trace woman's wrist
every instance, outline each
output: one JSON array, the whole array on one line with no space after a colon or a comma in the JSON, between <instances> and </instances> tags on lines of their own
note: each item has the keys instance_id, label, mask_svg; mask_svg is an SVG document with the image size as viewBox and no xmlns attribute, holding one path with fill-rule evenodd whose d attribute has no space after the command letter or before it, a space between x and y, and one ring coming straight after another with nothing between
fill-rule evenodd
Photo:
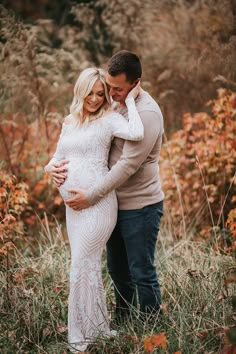
<instances>
[{"instance_id":1,"label":"woman's wrist","mask_svg":"<svg viewBox=\"0 0 236 354\"><path fill-rule=\"evenodd\" d=\"M125 100L126 105L134 103L132 104L135 104L134 97L131 96L127 96Z\"/></svg>"}]
</instances>

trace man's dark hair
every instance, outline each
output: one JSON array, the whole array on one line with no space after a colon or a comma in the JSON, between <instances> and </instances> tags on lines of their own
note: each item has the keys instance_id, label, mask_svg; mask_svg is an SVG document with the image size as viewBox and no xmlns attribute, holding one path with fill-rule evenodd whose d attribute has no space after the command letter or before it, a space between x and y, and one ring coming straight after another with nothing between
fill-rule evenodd
<instances>
[{"instance_id":1,"label":"man's dark hair","mask_svg":"<svg viewBox=\"0 0 236 354\"><path fill-rule=\"evenodd\" d=\"M135 54L129 51L123 50L121 50L113 55L108 64L108 73L112 76L116 76L120 74L125 73L126 75L126 79L131 83L132 83L139 78L141 78L142 73L142 69L141 64L139 57Z\"/></svg>"}]
</instances>

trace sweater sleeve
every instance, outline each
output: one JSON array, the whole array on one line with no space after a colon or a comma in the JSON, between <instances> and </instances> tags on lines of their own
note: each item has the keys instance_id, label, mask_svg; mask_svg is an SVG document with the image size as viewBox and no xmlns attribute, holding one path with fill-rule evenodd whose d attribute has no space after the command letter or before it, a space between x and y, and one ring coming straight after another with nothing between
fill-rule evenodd
<instances>
[{"instance_id":1,"label":"sweater sleeve","mask_svg":"<svg viewBox=\"0 0 236 354\"><path fill-rule=\"evenodd\" d=\"M118 137L127 140L134 141L138 141L143 139L144 135L144 129L142 121L136 107L135 103L134 98L130 97L125 100L128 111L128 122L121 114L117 113L112 114L110 118L112 133L113 137Z\"/></svg>"},{"instance_id":2,"label":"sweater sleeve","mask_svg":"<svg viewBox=\"0 0 236 354\"><path fill-rule=\"evenodd\" d=\"M61 130L61 131L57 144L56 150L50 161L48 163L44 168L45 173L50 171L50 167L56 162L60 160L65 159L65 157L60 150L61 145L61 141L66 129L67 125L63 124Z\"/></svg>"},{"instance_id":3,"label":"sweater sleeve","mask_svg":"<svg viewBox=\"0 0 236 354\"><path fill-rule=\"evenodd\" d=\"M131 176L136 172L149 155L153 148L157 140L163 133L163 120L161 114L156 112L150 111L144 111L139 113L143 123L144 127L144 136L143 140L133 142L129 141L125 141L123 150L121 158L117 162L100 182L95 186L87 191L86 194L88 200L91 205L96 203L108 193L113 190L117 188L121 185Z\"/></svg>"}]
</instances>

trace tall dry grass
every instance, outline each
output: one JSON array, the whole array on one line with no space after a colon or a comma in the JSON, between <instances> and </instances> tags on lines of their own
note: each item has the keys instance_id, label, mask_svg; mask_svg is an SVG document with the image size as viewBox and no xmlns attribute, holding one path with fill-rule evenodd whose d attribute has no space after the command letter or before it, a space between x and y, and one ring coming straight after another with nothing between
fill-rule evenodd
<instances>
[{"instance_id":1,"label":"tall dry grass","mask_svg":"<svg viewBox=\"0 0 236 354\"><path fill-rule=\"evenodd\" d=\"M201 244L191 242L191 234L183 240L176 243L168 231L169 225L162 225L158 243L156 257L163 298L163 307L164 315L160 320L154 316L149 324L143 322L139 316L138 311L134 312L132 320L119 327L119 336L113 340L105 340L98 337L89 352L98 354L107 353L126 353L139 354L144 353L144 338L151 335L165 332L167 340L167 353L171 354L181 349L181 354L194 353L219 353L223 347L226 328L233 326L231 298L235 291L235 286L231 284L226 285L225 280L230 269L236 266L231 256L224 256L207 248ZM27 245L24 250L14 249L1 258L0 279L0 319L0 331L1 335L0 344L1 352L5 354L16 353L40 353L61 354L67 352L67 306L69 265L70 261L69 248L64 229L57 225L51 229L46 221L33 245ZM114 301L111 281L107 273L104 253L103 275L111 317ZM157 349L156 353L163 353L162 349Z\"/></svg>"}]
</instances>

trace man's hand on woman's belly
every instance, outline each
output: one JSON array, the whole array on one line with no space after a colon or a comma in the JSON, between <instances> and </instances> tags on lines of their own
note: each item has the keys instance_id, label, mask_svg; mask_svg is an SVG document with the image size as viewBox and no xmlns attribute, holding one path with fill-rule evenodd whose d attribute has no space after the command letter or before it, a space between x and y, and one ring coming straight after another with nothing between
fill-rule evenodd
<instances>
[{"instance_id":1,"label":"man's hand on woman's belly","mask_svg":"<svg viewBox=\"0 0 236 354\"><path fill-rule=\"evenodd\" d=\"M88 201L84 190L82 189L69 189L68 192L74 194L74 197L70 198L65 201L66 205L67 205L74 210L79 211L87 208L91 206Z\"/></svg>"}]
</instances>

